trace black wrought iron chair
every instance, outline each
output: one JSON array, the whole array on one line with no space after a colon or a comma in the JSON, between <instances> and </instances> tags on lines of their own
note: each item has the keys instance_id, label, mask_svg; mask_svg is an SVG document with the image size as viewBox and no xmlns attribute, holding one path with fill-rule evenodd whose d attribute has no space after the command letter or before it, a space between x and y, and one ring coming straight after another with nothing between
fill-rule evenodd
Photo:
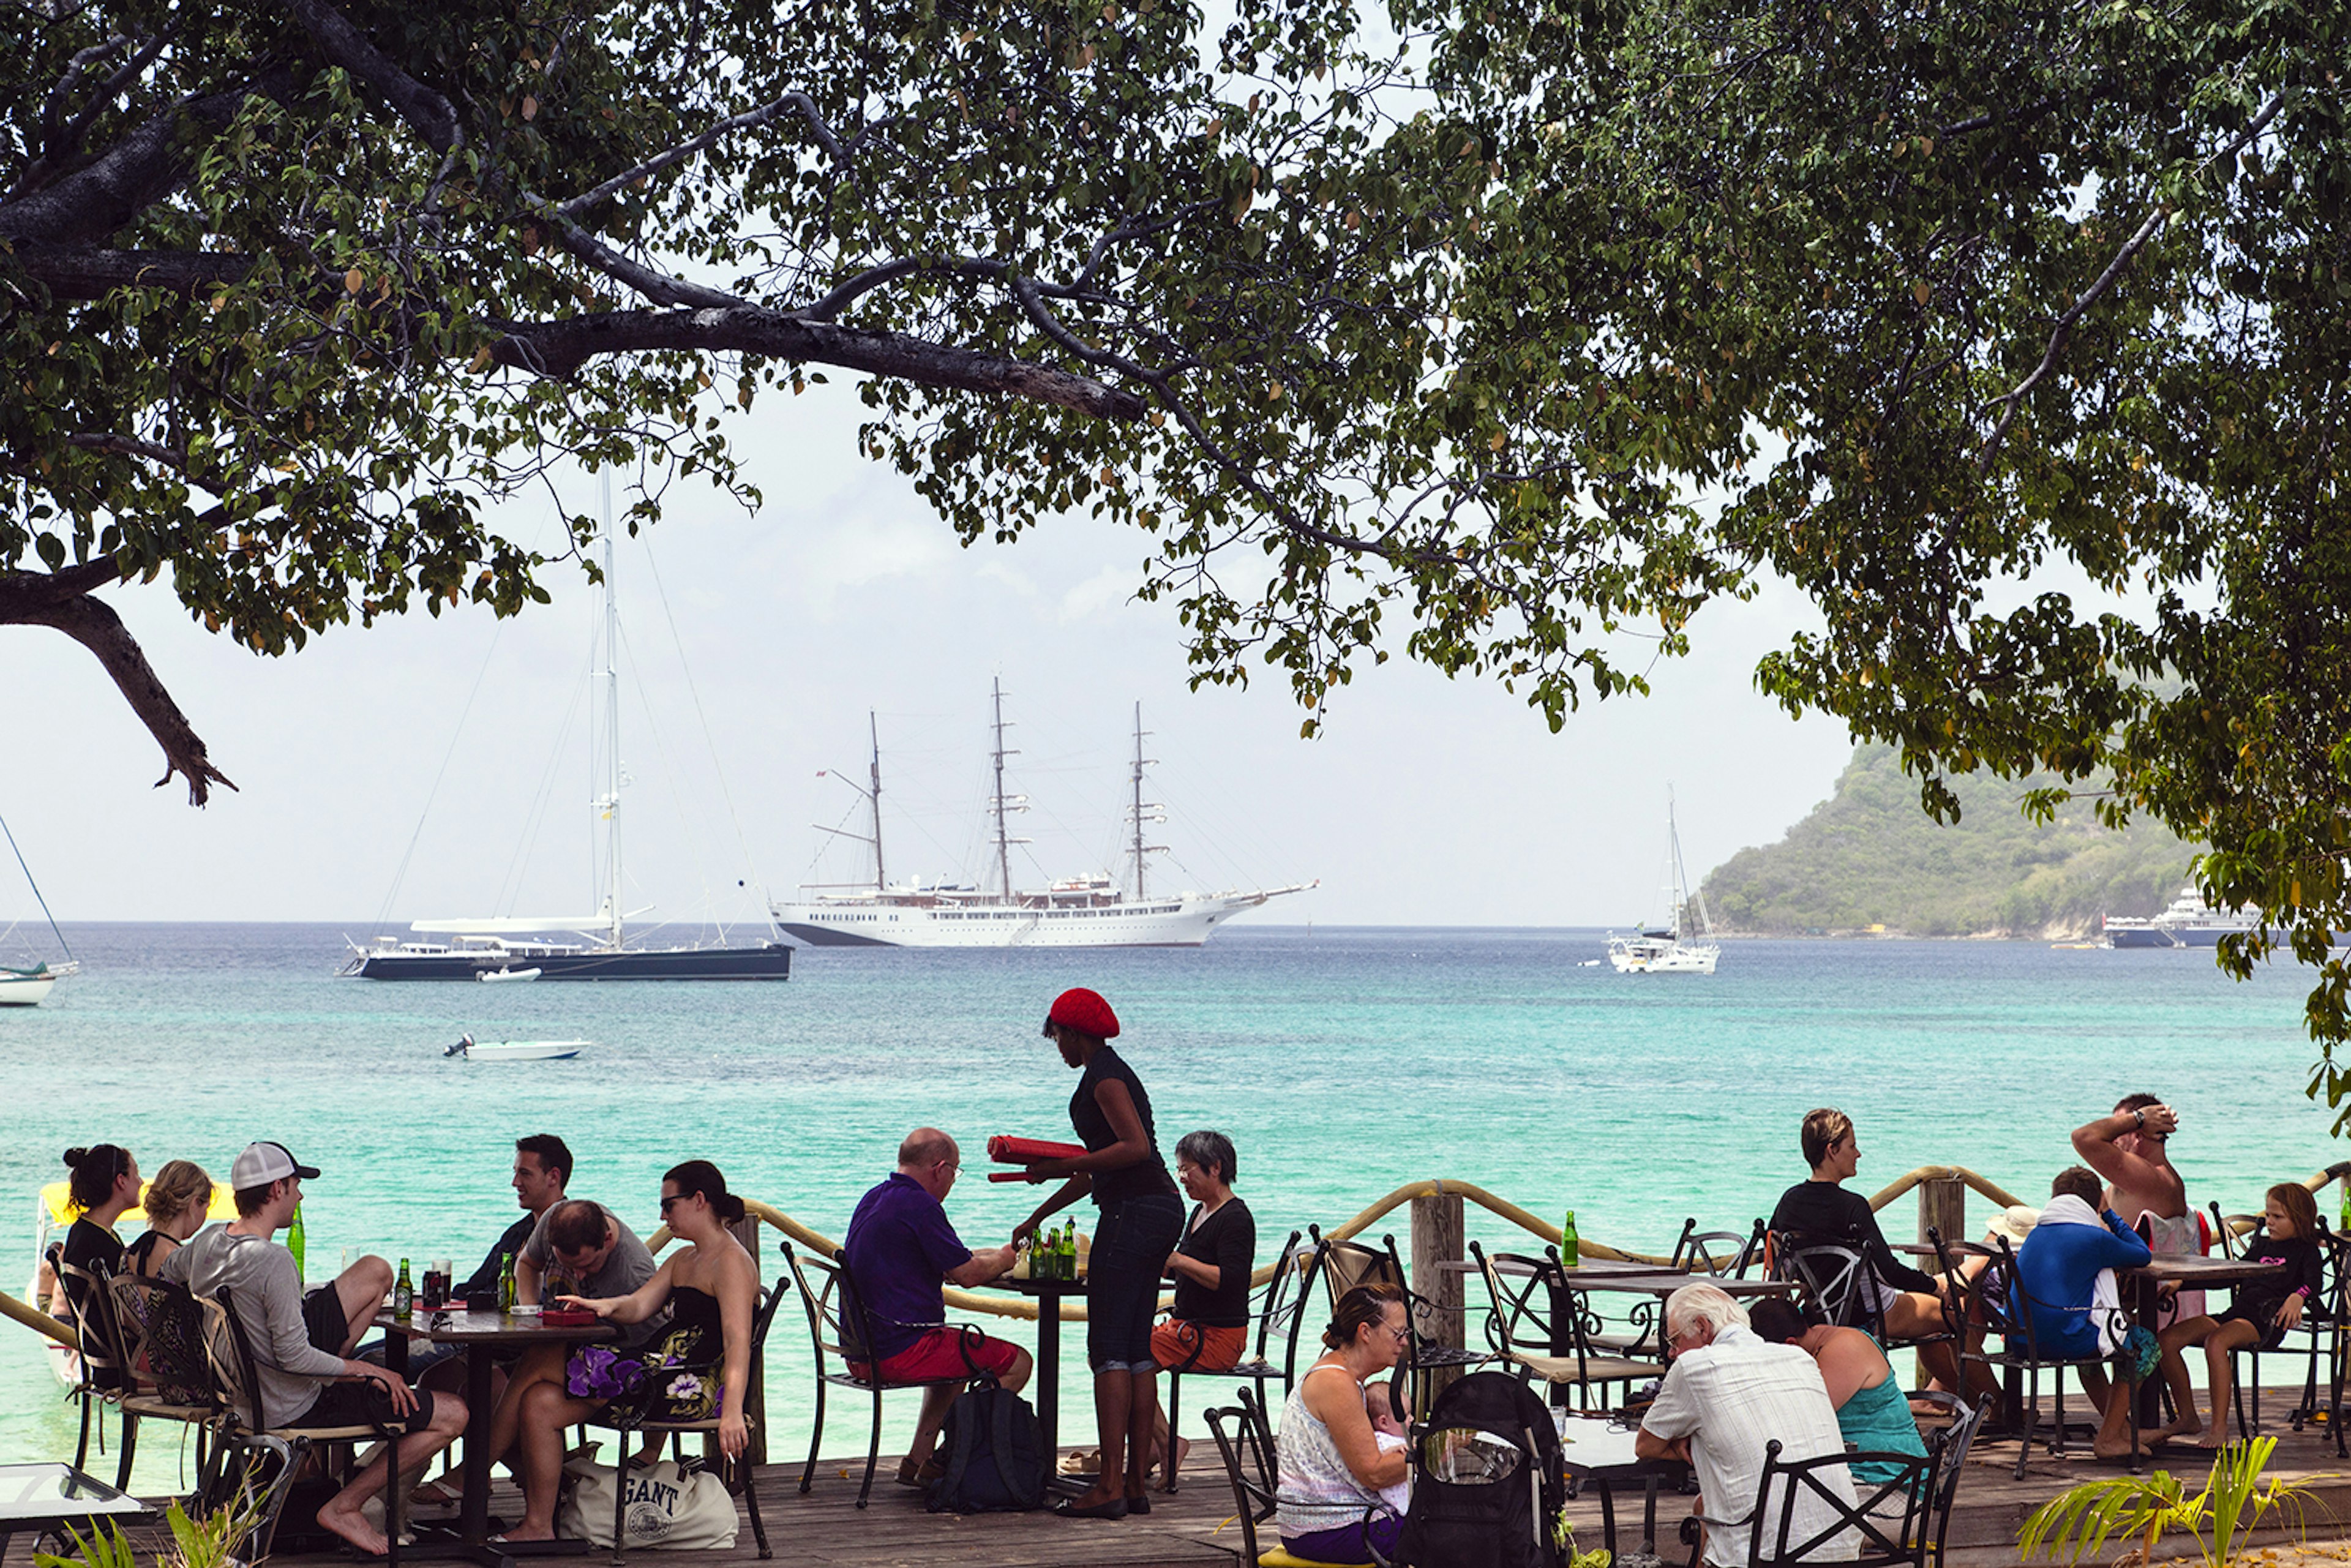
<instances>
[{"instance_id":1,"label":"black wrought iron chair","mask_svg":"<svg viewBox=\"0 0 2351 1568\"><path fill-rule=\"evenodd\" d=\"M2049 1452L2062 1458L2067 1452L2068 1430L2064 1414L2064 1389L2065 1373L2112 1372L2110 1396L2131 1399L2130 1436L2136 1449L2139 1432L2135 1388L2106 1354L2072 1354L2041 1344L2034 1308L2089 1323L2095 1308L2040 1301L2024 1289L2016 1268L2015 1253L2004 1235L1993 1239L1994 1260L1980 1278L1980 1283L1996 1280L2001 1288L1977 1291L1988 1334L1981 1350L1967 1354L1966 1359L2005 1375L2012 1373L2025 1380L2026 1393L2019 1426L2020 1448L2013 1474L2022 1480L2040 1427L2040 1376L2044 1371L2052 1374L2053 1400ZM2116 1343L2121 1343L2129 1325L2127 1315L2116 1308L2104 1326Z\"/></svg>"},{"instance_id":2,"label":"black wrought iron chair","mask_svg":"<svg viewBox=\"0 0 2351 1568\"><path fill-rule=\"evenodd\" d=\"M1384 1235L1378 1249L1353 1240L1322 1238L1317 1226L1308 1226L1311 1260L1301 1285L1301 1295L1311 1295L1313 1280L1320 1278L1333 1309L1345 1291L1359 1284L1377 1282L1391 1285L1402 1293L1407 1311L1409 1343L1395 1369L1402 1378L1390 1381L1391 1405L1399 1421L1409 1424L1412 1411L1422 1407L1432 1373L1477 1367L1492 1358L1485 1352L1430 1343L1438 1305L1413 1291L1393 1234Z\"/></svg>"},{"instance_id":3,"label":"black wrought iron chair","mask_svg":"<svg viewBox=\"0 0 2351 1568\"><path fill-rule=\"evenodd\" d=\"M1663 1361L1615 1354L1592 1342L1599 1322L1586 1306L1583 1294L1567 1284L1555 1252L1541 1257L1499 1253L1490 1260L1474 1239L1468 1245L1490 1301L1486 1332L1494 1355L1527 1380L1541 1380L1552 1392L1553 1403L1562 1403L1568 1389L1574 1389L1578 1406L1586 1408L1608 1408L1608 1389L1664 1376Z\"/></svg>"},{"instance_id":4,"label":"black wrought iron chair","mask_svg":"<svg viewBox=\"0 0 2351 1568\"><path fill-rule=\"evenodd\" d=\"M1885 1322L1883 1303L1887 1288L1875 1279L1865 1250L1851 1246L1809 1241L1782 1231L1775 1237L1771 1249L1781 1277L1797 1284L1813 1309L1835 1325L1865 1329L1889 1354L1932 1345L1951 1345L1955 1363L1964 1337L1962 1324L1948 1296L1938 1298L1944 1326L1940 1332L1916 1335L1891 1335Z\"/></svg>"},{"instance_id":5,"label":"black wrought iron chair","mask_svg":"<svg viewBox=\"0 0 2351 1568\"><path fill-rule=\"evenodd\" d=\"M867 1508L878 1458L884 1393L964 1384L981 1375L970 1348L983 1336L976 1325L960 1325L958 1340L967 1370L957 1376L914 1381L883 1380L867 1348L873 1343L873 1322L851 1287L845 1252L837 1251L831 1260L800 1257L788 1241L780 1244L786 1265L801 1297L811 1338L816 1382L810 1447L799 1490L803 1495L810 1490L824 1427L828 1386L840 1386L871 1395L872 1409L867 1459L855 1507ZM827 1357L840 1362L840 1371L827 1371ZM944 1325L898 1325L931 1328Z\"/></svg>"},{"instance_id":6,"label":"black wrought iron chair","mask_svg":"<svg viewBox=\"0 0 2351 1568\"><path fill-rule=\"evenodd\" d=\"M54 1265L74 1319L78 1340L78 1377L69 1395L79 1406L79 1427L73 1469L84 1469L95 1420L103 1451L105 1410L117 1407L130 1383L127 1363L111 1308L111 1272L102 1265L92 1270L64 1261L60 1254Z\"/></svg>"},{"instance_id":7,"label":"black wrought iron chair","mask_svg":"<svg viewBox=\"0 0 2351 1568\"><path fill-rule=\"evenodd\" d=\"M118 1402L123 1419L117 1488L127 1490L141 1420L174 1422L194 1429L199 1495L213 1480L212 1461L225 1412L205 1355L202 1311L183 1285L155 1278L122 1273L109 1282L119 1338L131 1384Z\"/></svg>"},{"instance_id":8,"label":"black wrought iron chair","mask_svg":"<svg viewBox=\"0 0 2351 1568\"><path fill-rule=\"evenodd\" d=\"M1718 1519L1693 1512L1681 1522L1680 1536L1691 1549L1690 1568L1698 1568L1702 1547L1701 1530L1742 1532L1748 1536L1747 1562L1776 1564L1834 1561L1864 1568L1926 1568L1929 1542L1938 1538L1932 1519L1943 1434L1930 1437L1926 1456L1837 1451L1802 1459L1785 1459L1781 1440L1769 1440L1752 1508L1737 1519ZM1869 1483L1849 1477L1848 1463L1865 1459L1892 1469L1889 1479ZM1841 1478L1850 1482L1853 1501L1847 1502L1834 1483ZM1800 1513L1817 1522L1797 1523Z\"/></svg>"},{"instance_id":9,"label":"black wrought iron chair","mask_svg":"<svg viewBox=\"0 0 2351 1568\"><path fill-rule=\"evenodd\" d=\"M255 1530L259 1547L252 1560L267 1557L289 1488L285 1483L287 1470L298 1469L310 1453L333 1449L354 1455L357 1446L373 1440L384 1444L382 1460L389 1471L382 1492L388 1568L398 1568L404 1526L402 1518L407 1486L396 1465L399 1441L409 1432L407 1418L389 1413L367 1422L335 1425L272 1424L262 1406L256 1358L229 1288L212 1295L195 1297L204 1327L204 1343L223 1418L221 1447L224 1463L233 1453L267 1453L282 1467L265 1493L272 1499L267 1514ZM343 1466L346 1485L356 1460Z\"/></svg>"},{"instance_id":10,"label":"black wrought iron chair","mask_svg":"<svg viewBox=\"0 0 2351 1568\"><path fill-rule=\"evenodd\" d=\"M1259 1299L1252 1351L1232 1367L1202 1369L1195 1365L1205 1343L1198 1334L1185 1335L1186 1324L1176 1324L1178 1338L1188 1341L1189 1353L1183 1364L1168 1368L1165 1415L1170 1435L1170 1456L1164 1489L1172 1494L1177 1490L1178 1479L1173 1458L1174 1437L1178 1428L1181 1383L1185 1376L1234 1379L1255 1385L1262 1401L1265 1384L1279 1378L1286 1396L1294 1380L1296 1356L1307 1296L1301 1273L1301 1232L1292 1230ZM1278 1366L1270 1361L1267 1353L1276 1335L1280 1336L1281 1362Z\"/></svg>"},{"instance_id":11,"label":"black wrought iron chair","mask_svg":"<svg viewBox=\"0 0 2351 1568\"><path fill-rule=\"evenodd\" d=\"M1259 1530L1276 1518L1280 1470L1276 1439L1262 1403L1247 1385L1236 1389L1238 1403L1234 1406L1212 1409L1204 1413L1233 1491L1236 1515L1242 1535L1241 1568L1324 1568L1289 1553L1280 1544L1277 1532L1270 1544L1260 1544ZM1365 1523L1382 1511L1376 1503L1365 1511Z\"/></svg>"},{"instance_id":12,"label":"black wrought iron chair","mask_svg":"<svg viewBox=\"0 0 2351 1568\"><path fill-rule=\"evenodd\" d=\"M724 1350L711 1359L652 1369L633 1392L609 1402L587 1417L586 1425L604 1427L619 1433L618 1449L625 1464L635 1434L651 1434L660 1439L684 1433L716 1433L721 1426L720 1416L684 1420L661 1418L653 1414L670 1383L683 1375L716 1379L724 1375ZM773 1557L758 1501L754 1468L747 1456L730 1459L720 1454L717 1474L731 1494L743 1498L761 1559ZM769 1328L783 1297L796 1287L791 1278L782 1275L757 1300L748 1348L750 1365L760 1365ZM612 1563L621 1568L625 1537L626 1487L615 1487Z\"/></svg>"},{"instance_id":13,"label":"black wrought iron chair","mask_svg":"<svg viewBox=\"0 0 2351 1568\"><path fill-rule=\"evenodd\" d=\"M1669 1258L1670 1270L1743 1279L1762 1255L1767 1228L1765 1220L1758 1218L1748 1233L1723 1231L1698 1232L1695 1217L1687 1218Z\"/></svg>"},{"instance_id":14,"label":"black wrought iron chair","mask_svg":"<svg viewBox=\"0 0 2351 1568\"><path fill-rule=\"evenodd\" d=\"M2232 1351L2231 1357L2246 1363L2246 1373L2233 1378L2233 1407L2241 1437L2250 1437L2261 1428L2261 1356L2302 1357L2304 1369L2303 1390L2291 1416L2291 1427L2298 1432L2317 1411L2332 1411L2343 1376L2340 1331L2351 1319L2346 1310L2346 1254L2351 1254L2351 1241L2326 1230L2322 1218L2320 1234L2315 1238L2322 1261L2322 1290L2305 1307L2286 1344L2264 1353L2259 1343ZM2243 1257L2265 1234L2264 1216L2252 1214L2224 1215L2217 1200L2209 1205L2224 1257ZM2343 1449L2344 1435L2330 1415L2339 1452ZM2325 1367L2325 1394L2323 1401L2319 1376L2322 1361Z\"/></svg>"}]
</instances>

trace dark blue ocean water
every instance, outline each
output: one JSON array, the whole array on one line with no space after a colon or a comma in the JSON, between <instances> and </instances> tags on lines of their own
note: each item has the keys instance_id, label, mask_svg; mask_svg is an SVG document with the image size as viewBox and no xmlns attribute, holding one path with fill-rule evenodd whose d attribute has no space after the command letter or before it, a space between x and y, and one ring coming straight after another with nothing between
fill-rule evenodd
<instances>
[{"instance_id":1,"label":"dark blue ocean water","mask_svg":"<svg viewBox=\"0 0 2351 1568\"><path fill-rule=\"evenodd\" d=\"M1204 1124L1232 1134L1266 1252L1295 1226L1342 1221L1407 1180L1468 1179L1551 1218L1572 1203L1585 1237L1643 1249L1667 1246L1685 1216L1740 1229L1802 1174L1795 1127L1807 1108L1834 1103L1857 1118L1867 1191L1921 1164L1964 1164L2031 1199L2071 1157L2065 1134L2131 1090L2158 1092L2182 1110L2174 1152L2195 1201L2258 1208L2261 1188L2336 1158L2326 1113L2302 1094L2313 1052L2300 1029L2301 976L2284 966L2234 985L2207 954L2061 951L2022 943L1731 942L1714 977L1619 977L1603 963L1600 933L1568 930L1229 928L1204 950L1076 953L803 952L786 986L392 985L334 978L343 939L332 925L107 925L67 928L87 967L41 1009L0 1010L0 1091L23 1133L0 1156L19 1214L17 1291L30 1273L37 1193L68 1145L121 1142L151 1170L181 1155L221 1176L249 1138L278 1138L326 1174L308 1186L308 1261L315 1278L363 1251L472 1264L513 1213L505 1177L517 1134L559 1132L580 1159L573 1187L653 1229L660 1171L688 1156L716 1159L737 1186L834 1236L911 1126L935 1122L963 1140L968 1163L949 1210L968 1238L999 1240L1028 1208L1032 1189L979 1180L987 1134L1064 1136L1071 1078L1037 1029L1053 995L1075 983L1102 990L1126 1024L1121 1045L1149 1086L1163 1145ZM34 1335L0 1327L0 1459L69 1452L69 1423ZM784 1448L805 1437L805 1337L787 1313L770 1343L769 1410ZM594 1046L574 1061L496 1064L444 1061L440 1048L465 1030L481 1039L586 1037ZM1065 1431L1091 1425L1081 1396L1064 1406ZM1473 1207L1471 1233L1509 1239Z\"/></svg>"}]
</instances>

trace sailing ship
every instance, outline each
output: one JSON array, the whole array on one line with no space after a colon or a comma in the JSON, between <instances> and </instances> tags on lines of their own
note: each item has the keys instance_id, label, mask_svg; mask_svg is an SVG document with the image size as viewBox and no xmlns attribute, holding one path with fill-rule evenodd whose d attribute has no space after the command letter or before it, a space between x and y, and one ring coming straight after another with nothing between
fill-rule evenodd
<instances>
[{"instance_id":1,"label":"sailing ship","mask_svg":"<svg viewBox=\"0 0 2351 1568\"><path fill-rule=\"evenodd\" d=\"M847 888L805 885L800 899L775 904L771 909L784 933L820 946L1007 947L1198 946L1218 925L1278 897L1306 891L1320 882L1267 889L1155 893L1150 887L1149 857L1167 848L1147 842L1148 828L1166 822L1165 805L1145 800L1146 768L1140 704L1136 705L1129 806L1131 890L1103 873L1068 877L1031 890L1014 887L1010 847L1030 841L1008 831L1008 818L1029 809L1026 797L1007 792L1005 759L1019 753L1006 747L1003 695L999 680L992 685L992 792L988 799L996 873L994 888L916 879L893 884L888 880L883 842L882 772L877 723L868 716L872 748L866 790L871 834L843 834L871 847L872 881Z\"/></svg>"},{"instance_id":2,"label":"sailing ship","mask_svg":"<svg viewBox=\"0 0 2351 1568\"><path fill-rule=\"evenodd\" d=\"M2261 923L2255 912L2214 909L2193 884L2189 884L2160 915L2147 918L2106 915L2101 919L2105 946L2115 948L2215 948L2226 935L2252 930Z\"/></svg>"},{"instance_id":3,"label":"sailing ship","mask_svg":"<svg viewBox=\"0 0 2351 1568\"><path fill-rule=\"evenodd\" d=\"M1694 917L1698 938L1711 937L1711 928L1702 894L1688 890L1670 796L1668 803L1668 890L1670 918L1665 928L1641 928L1632 937L1611 936L1608 944L1608 958L1619 974L1714 974L1720 948L1711 940L1683 939L1682 922Z\"/></svg>"},{"instance_id":4,"label":"sailing ship","mask_svg":"<svg viewBox=\"0 0 2351 1568\"><path fill-rule=\"evenodd\" d=\"M385 936L354 950L340 975L380 980L488 980L593 981L653 980L784 980L789 978L791 945L776 939L754 946L627 946L625 939L620 806L623 774L619 749L620 680L618 659L620 637L609 478L604 486L602 671L605 777L601 792L591 804L605 828L601 866L606 892L595 915L571 916L519 915L426 919L412 923L413 932L446 936L446 941L407 941ZM579 940L549 936L549 933L564 933Z\"/></svg>"},{"instance_id":5,"label":"sailing ship","mask_svg":"<svg viewBox=\"0 0 2351 1568\"><path fill-rule=\"evenodd\" d=\"M5 836L51 931L67 956L55 967L43 960L36 960L28 966L0 965L0 1007L33 1007L46 1000L58 980L78 974L80 966L46 904L46 901L4 819L0 819L0 836Z\"/></svg>"}]
</instances>

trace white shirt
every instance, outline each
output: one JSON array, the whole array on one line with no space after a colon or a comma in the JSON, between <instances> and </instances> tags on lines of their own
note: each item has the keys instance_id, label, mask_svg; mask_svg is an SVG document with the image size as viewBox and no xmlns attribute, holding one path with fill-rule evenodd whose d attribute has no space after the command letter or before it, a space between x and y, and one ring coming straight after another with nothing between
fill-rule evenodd
<instances>
[{"instance_id":1,"label":"white shirt","mask_svg":"<svg viewBox=\"0 0 2351 1568\"><path fill-rule=\"evenodd\" d=\"M1711 1343L1676 1356L1641 1427L1659 1439L1688 1437L1708 1518L1744 1521L1752 1513L1769 1441L1780 1441L1783 1461L1842 1454L1845 1447L1817 1364L1800 1346L1766 1343L1747 1328L1733 1326L1719 1330ZM1747 1568L1752 1524L1744 1522L1734 1528L1712 1527L1707 1532L1705 1560L1718 1568ZM1800 1490L1787 1539L1792 1548L1835 1523L1836 1516L1823 1498ZM1850 1507L1855 1501L1849 1474L1839 1465L1816 1473L1823 1485ZM1825 1561L1855 1556L1857 1542L1850 1531L1812 1554ZM1783 1489L1775 1487L1772 1513L1765 1521L1762 1537L1768 1547L1778 1541Z\"/></svg>"}]
</instances>

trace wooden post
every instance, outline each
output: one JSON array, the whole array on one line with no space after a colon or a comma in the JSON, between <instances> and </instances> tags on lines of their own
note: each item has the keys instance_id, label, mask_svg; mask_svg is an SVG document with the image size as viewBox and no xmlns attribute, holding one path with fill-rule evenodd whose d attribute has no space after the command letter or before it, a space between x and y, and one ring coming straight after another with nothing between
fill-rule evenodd
<instances>
[{"instance_id":1,"label":"wooden post","mask_svg":"<svg viewBox=\"0 0 2351 1568\"><path fill-rule=\"evenodd\" d=\"M1922 1245L1929 1244L1928 1231L1931 1227L1949 1244L1971 1239L1967 1231L1966 1208L1968 1191L1965 1181L1955 1177L1937 1177L1921 1181L1917 1186L1917 1242ZM1928 1274L1939 1274L1939 1263L1934 1259L1921 1258L1918 1266ZM1914 1386L1924 1387L1928 1377L1923 1364L1916 1368Z\"/></svg>"},{"instance_id":2,"label":"wooden post","mask_svg":"<svg viewBox=\"0 0 2351 1568\"><path fill-rule=\"evenodd\" d=\"M1438 1268L1439 1263L1462 1260L1466 1256L1464 1199L1456 1194L1413 1198L1411 1226L1412 1289L1428 1306L1416 1330L1424 1343L1458 1349L1465 1345L1465 1275ZM1429 1400L1460 1375L1459 1368L1447 1368L1433 1374L1426 1384L1426 1396ZM1426 1406L1415 1413L1426 1416Z\"/></svg>"}]
</instances>

